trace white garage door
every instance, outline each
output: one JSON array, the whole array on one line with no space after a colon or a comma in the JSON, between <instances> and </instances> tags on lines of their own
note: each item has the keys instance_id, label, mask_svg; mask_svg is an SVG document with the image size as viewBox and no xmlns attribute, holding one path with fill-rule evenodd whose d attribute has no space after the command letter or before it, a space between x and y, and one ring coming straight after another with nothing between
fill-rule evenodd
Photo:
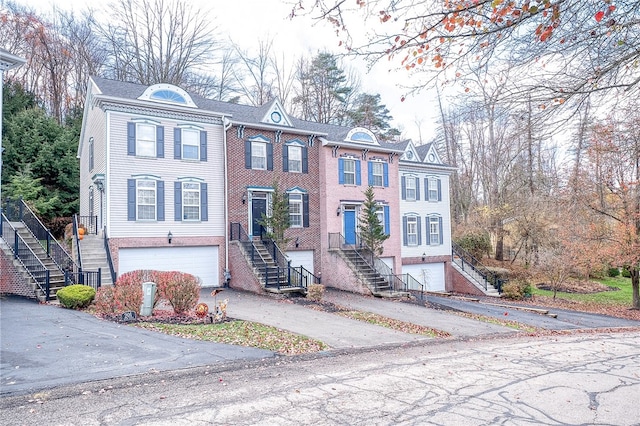
<instances>
[{"instance_id":1,"label":"white garage door","mask_svg":"<svg viewBox=\"0 0 640 426\"><path fill-rule=\"evenodd\" d=\"M304 251L288 251L286 255L291 262L291 266L296 267L301 266L303 267L312 273L314 273L314 250L306 250Z\"/></svg>"},{"instance_id":2,"label":"white garage door","mask_svg":"<svg viewBox=\"0 0 640 426\"><path fill-rule=\"evenodd\" d=\"M150 269L164 271L179 271L192 274L200 278L204 287L218 286L218 246L206 246L202 247L171 247L149 248L123 248L119 250L119 257L118 274L141 269Z\"/></svg>"},{"instance_id":3,"label":"white garage door","mask_svg":"<svg viewBox=\"0 0 640 426\"><path fill-rule=\"evenodd\" d=\"M424 291L445 291L445 284L444 263L433 263L431 264L421 264L403 265L403 273L408 273L415 279L424 285ZM420 289L412 289L416 291Z\"/></svg>"}]
</instances>

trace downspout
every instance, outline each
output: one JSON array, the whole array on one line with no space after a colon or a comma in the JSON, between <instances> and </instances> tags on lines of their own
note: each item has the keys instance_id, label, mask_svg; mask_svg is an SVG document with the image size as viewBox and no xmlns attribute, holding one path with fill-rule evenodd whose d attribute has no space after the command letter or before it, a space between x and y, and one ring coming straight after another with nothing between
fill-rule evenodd
<instances>
[{"instance_id":1,"label":"downspout","mask_svg":"<svg viewBox=\"0 0 640 426\"><path fill-rule=\"evenodd\" d=\"M224 211L225 231L225 272L229 270L229 225L228 221L229 215L229 211L228 176L228 159L227 138L226 134L232 125L231 121L226 117L223 117L222 121L223 125L223 135L224 179L225 207ZM225 286L226 282L222 285Z\"/></svg>"}]
</instances>

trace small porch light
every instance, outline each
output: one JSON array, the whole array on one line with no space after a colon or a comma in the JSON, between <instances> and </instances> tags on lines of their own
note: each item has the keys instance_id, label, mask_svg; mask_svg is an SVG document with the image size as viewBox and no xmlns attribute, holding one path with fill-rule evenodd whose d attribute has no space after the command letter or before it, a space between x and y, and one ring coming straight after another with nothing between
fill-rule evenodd
<instances>
[{"instance_id":1,"label":"small porch light","mask_svg":"<svg viewBox=\"0 0 640 426\"><path fill-rule=\"evenodd\" d=\"M167 235L169 245L170 243L171 245L172 241L173 235L171 231L169 231Z\"/></svg>"},{"instance_id":2,"label":"small porch light","mask_svg":"<svg viewBox=\"0 0 640 426\"><path fill-rule=\"evenodd\" d=\"M336 215L339 216L341 211L341 206L338 206L336 210Z\"/></svg>"},{"instance_id":3,"label":"small porch light","mask_svg":"<svg viewBox=\"0 0 640 426\"><path fill-rule=\"evenodd\" d=\"M246 202L246 193L243 192L241 202L242 200L242 204L245 204Z\"/></svg>"},{"instance_id":4,"label":"small porch light","mask_svg":"<svg viewBox=\"0 0 640 426\"><path fill-rule=\"evenodd\" d=\"M422 261L423 263L426 259L426 254L427 253L423 252L422 257Z\"/></svg>"}]
</instances>

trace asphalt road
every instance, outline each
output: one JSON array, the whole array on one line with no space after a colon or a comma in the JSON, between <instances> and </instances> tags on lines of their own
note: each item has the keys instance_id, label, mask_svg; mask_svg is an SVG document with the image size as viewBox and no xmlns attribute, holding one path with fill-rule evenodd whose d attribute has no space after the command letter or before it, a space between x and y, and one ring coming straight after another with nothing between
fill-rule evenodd
<instances>
[{"instance_id":1,"label":"asphalt road","mask_svg":"<svg viewBox=\"0 0 640 426\"><path fill-rule=\"evenodd\" d=\"M198 367L173 372L149 374L62 387L32 395L1 398L1 425L212 425L490 425L638 425L640 420L640 333L590 334L586 333L549 338L497 337L485 340L430 341L397 348L362 350L351 353L332 352L312 357L298 357L251 361L232 370L218 366Z\"/></svg>"}]
</instances>

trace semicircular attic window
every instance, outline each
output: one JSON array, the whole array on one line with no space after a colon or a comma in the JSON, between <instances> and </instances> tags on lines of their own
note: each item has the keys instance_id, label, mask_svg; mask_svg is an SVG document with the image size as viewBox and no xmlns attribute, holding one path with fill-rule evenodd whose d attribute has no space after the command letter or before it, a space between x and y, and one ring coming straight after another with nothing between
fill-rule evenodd
<instances>
[{"instance_id":1,"label":"semicircular attic window","mask_svg":"<svg viewBox=\"0 0 640 426\"><path fill-rule=\"evenodd\" d=\"M147 88L144 92L138 99L143 100L147 100L165 103L195 107L197 107L187 92L174 85L168 84L157 84Z\"/></svg>"},{"instance_id":2,"label":"semicircular attic window","mask_svg":"<svg viewBox=\"0 0 640 426\"><path fill-rule=\"evenodd\" d=\"M164 89L165 90L159 90L155 92L150 95L150 99L170 102L175 103L187 104L186 99L181 95L173 91Z\"/></svg>"},{"instance_id":3,"label":"semicircular attic window","mask_svg":"<svg viewBox=\"0 0 640 426\"><path fill-rule=\"evenodd\" d=\"M347 135L345 141L373 144L377 144L377 140L375 136L372 132L364 128L360 127L351 130Z\"/></svg>"}]
</instances>

